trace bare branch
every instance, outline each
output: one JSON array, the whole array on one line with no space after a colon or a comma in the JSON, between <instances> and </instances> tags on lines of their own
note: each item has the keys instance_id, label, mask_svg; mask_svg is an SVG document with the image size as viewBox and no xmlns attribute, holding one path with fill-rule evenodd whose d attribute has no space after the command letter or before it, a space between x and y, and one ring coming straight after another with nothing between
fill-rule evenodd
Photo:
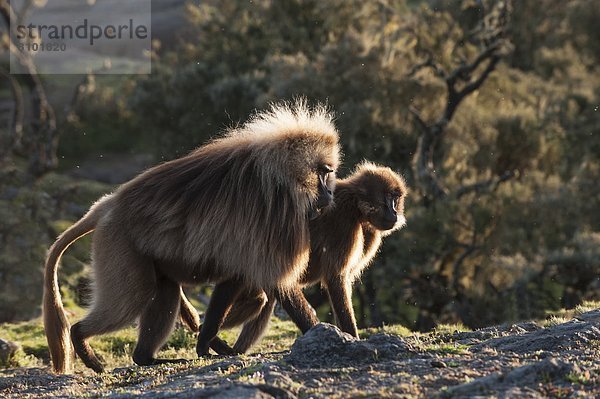
<instances>
[{"instance_id":1,"label":"bare branch","mask_svg":"<svg viewBox=\"0 0 600 399\"><path fill-rule=\"evenodd\" d=\"M431 68L436 76L442 78L446 78L446 73L438 64L433 61L433 57L429 54L426 60L412 67L410 71L407 73L407 77L413 77L416 73L425 68Z\"/></svg>"},{"instance_id":2,"label":"bare branch","mask_svg":"<svg viewBox=\"0 0 600 399\"><path fill-rule=\"evenodd\" d=\"M476 224L473 220L473 225L469 228L472 230L470 243L460 245L465 249L462 253L456 260L453 266L452 281L452 285L455 291L455 292L459 292L459 276L461 273L462 266L465 260L482 247L478 244L479 232ZM485 242L485 236L484 239Z\"/></svg>"},{"instance_id":3,"label":"bare branch","mask_svg":"<svg viewBox=\"0 0 600 399\"><path fill-rule=\"evenodd\" d=\"M9 30L13 31L9 36L9 50L24 69L21 80L29 88L30 92L32 114L31 126L32 136L29 144L30 168L33 174L40 175L55 167L57 163L56 153L58 144L58 132L56 128L56 117L53 108L49 102L43 85L32 57L28 52L19 50L17 44L13 42L16 35L14 31L18 17L7 0L0 0L0 16L4 21Z\"/></svg>"},{"instance_id":4,"label":"bare branch","mask_svg":"<svg viewBox=\"0 0 600 399\"><path fill-rule=\"evenodd\" d=\"M423 119L420 114L421 113L414 108L413 106L409 107L409 112L412 114L416 121L418 126L424 131L427 131L429 128L427 124Z\"/></svg>"},{"instance_id":5,"label":"bare branch","mask_svg":"<svg viewBox=\"0 0 600 399\"><path fill-rule=\"evenodd\" d=\"M15 78L2 68L0 68L0 76L6 79L9 85L14 104L9 126L9 141L8 148L4 148L5 155L17 149L19 149L22 143L22 139L24 119L24 100L22 90L20 84Z\"/></svg>"},{"instance_id":6,"label":"bare branch","mask_svg":"<svg viewBox=\"0 0 600 399\"><path fill-rule=\"evenodd\" d=\"M479 88L487 78L489 75L495 68L501 57L494 55L490 59L488 64L485 69L479 77L474 81L463 88L460 93L463 97L466 96Z\"/></svg>"},{"instance_id":7,"label":"bare branch","mask_svg":"<svg viewBox=\"0 0 600 399\"><path fill-rule=\"evenodd\" d=\"M17 16L18 16L17 23L19 25L23 25L24 23L27 19L34 5L34 4L33 0L27 0L23 2L22 8L18 11Z\"/></svg>"},{"instance_id":8,"label":"bare branch","mask_svg":"<svg viewBox=\"0 0 600 399\"><path fill-rule=\"evenodd\" d=\"M458 67L451 72L448 76L446 80L448 85L452 86L459 80L466 81L470 79L471 75L478 67L481 63L487 59L492 58L496 53L499 49L499 45L497 43L485 48L480 52L472 63L468 64L463 64Z\"/></svg>"},{"instance_id":9,"label":"bare branch","mask_svg":"<svg viewBox=\"0 0 600 399\"><path fill-rule=\"evenodd\" d=\"M469 257L480 248L474 245L469 245L463 252L454 263L453 266L452 285L456 293L459 291L459 275L461 272L462 266L465 260Z\"/></svg>"},{"instance_id":10,"label":"bare branch","mask_svg":"<svg viewBox=\"0 0 600 399\"><path fill-rule=\"evenodd\" d=\"M443 197L448 193L439 179L434 162L435 147L444 134L457 109L465 98L478 89L495 69L502 56L502 49L505 43L503 38L507 15L507 6L500 5L486 15L478 32L480 42L486 44L471 62L464 61L450 72L445 71L433 62L433 57L429 54L426 60L411 69L408 76L412 76L419 70L425 68L432 68L438 77L443 78L447 89L445 106L439 118L433 124L427 124L416 109L408 108L421 132L413 161L413 166L417 183L424 195L426 201ZM495 181L491 181L468 188L464 187L459 189L454 195L458 199L467 192L479 190L486 185L491 185ZM478 76L473 76L484 64L485 66Z\"/></svg>"},{"instance_id":11,"label":"bare branch","mask_svg":"<svg viewBox=\"0 0 600 399\"><path fill-rule=\"evenodd\" d=\"M453 196L454 198L459 199L465 195L472 193L480 193L494 191L499 187L499 185L515 177L516 173L513 171L507 171L501 175L493 178L460 187L454 191Z\"/></svg>"}]
</instances>

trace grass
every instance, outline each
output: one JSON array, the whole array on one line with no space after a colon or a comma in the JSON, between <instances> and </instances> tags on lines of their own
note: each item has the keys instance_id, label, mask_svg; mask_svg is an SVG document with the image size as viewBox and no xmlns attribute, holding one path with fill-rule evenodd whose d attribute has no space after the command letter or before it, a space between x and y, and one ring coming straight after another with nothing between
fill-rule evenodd
<instances>
[{"instance_id":1,"label":"grass","mask_svg":"<svg viewBox=\"0 0 600 399\"><path fill-rule=\"evenodd\" d=\"M443 355L460 355L468 353L468 346L456 343L432 343L424 345L423 349L427 352Z\"/></svg>"},{"instance_id":2,"label":"grass","mask_svg":"<svg viewBox=\"0 0 600 399\"><path fill-rule=\"evenodd\" d=\"M539 321L539 324L545 327L547 327L563 323L578 316L582 314L596 309L600 309L600 301L584 301L583 303L571 309L563 309L556 311L551 311L547 312L546 319Z\"/></svg>"},{"instance_id":3,"label":"grass","mask_svg":"<svg viewBox=\"0 0 600 399\"><path fill-rule=\"evenodd\" d=\"M396 335L404 337L416 334L406 327L401 325L385 325L382 327L361 329L359 332L359 337L363 339L367 338L373 334L382 333Z\"/></svg>"},{"instance_id":4,"label":"grass","mask_svg":"<svg viewBox=\"0 0 600 399\"><path fill-rule=\"evenodd\" d=\"M49 355L41 318L37 318L26 322L0 324L0 337L20 344L21 348L13 359L4 367L40 367L49 365ZM137 330L133 326L116 332L92 338L89 342L108 369L128 366L132 365L131 355L135 347L137 339ZM250 353L274 353L289 350L295 340L299 335L299 331L291 321L286 321L273 317L266 333L262 340L251 349ZM163 358L177 358L196 359L195 347L197 334L179 326L174 330L169 339L158 355ZM360 331L360 335L364 338L377 333L385 333L406 336L414 334L405 327L397 325L366 329ZM229 330L222 330L218 335L232 345L239 333L239 328ZM71 324L83 317L85 311L80 308L72 308ZM92 373L77 359L74 364L76 372ZM243 376L246 378L251 377L245 372Z\"/></svg>"},{"instance_id":5,"label":"grass","mask_svg":"<svg viewBox=\"0 0 600 399\"><path fill-rule=\"evenodd\" d=\"M550 317L539 323L544 327L550 327L559 325L564 323L570 320L570 318L553 315L550 316Z\"/></svg>"},{"instance_id":6,"label":"grass","mask_svg":"<svg viewBox=\"0 0 600 399\"><path fill-rule=\"evenodd\" d=\"M33 367L42 366L49 357L47 346L41 319L35 319L30 321L11 324L5 323L0 325L0 336L4 339L18 343L21 347L13 358L9 360L4 366L11 367Z\"/></svg>"},{"instance_id":7,"label":"grass","mask_svg":"<svg viewBox=\"0 0 600 399\"><path fill-rule=\"evenodd\" d=\"M0 337L18 343L21 347L13 358L6 364L0 366L9 367L40 367L49 365L49 354L41 317L25 322L0 324ZM137 330L133 326L116 332L92 338L89 342L108 369L132 365L131 354L135 347L137 339ZM292 322L273 318L269 329L261 342L252 349L251 353L260 353L279 352L289 349L299 332ZM159 354L162 358L177 358L196 359L195 347L197 334L182 327L177 327ZM239 332L239 329L221 331L219 336L231 344L233 344ZM84 313L83 309L76 308L70 322L80 319ZM75 371L89 371L80 361L75 360Z\"/></svg>"},{"instance_id":8,"label":"grass","mask_svg":"<svg viewBox=\"0 0 600 399\"><path fill-rule=\"evenodd\" d=\"M593 378L589 370L587 370L583 372L573 372L566 375L566 380L574 384L587 385L592 383Z\"/></svg>"},{"instance_id":9,"label":"grass","mask_svg":"<svg viewBox=\"0 0 600 399\"><path fill-rule=\"evenodd\" d=\"M465 324L460 323L456 323L454 324L441 324L435 327L432 333L435 335L443 335L447 334L451 335L458 332L468 332L473 331L464 325Z\"/></svg>"},{"instance_id":10,"label":"grass","mask_svg":"<svg viewBox=\"0 0 600 399\"><path fill-rule=\"evenodd\" d=\"M21 347L13 358L0 367L40 367L49 365L49 355L41 318L37 318L30 321L0 324L0 337L18 343ZM360 337L365 338L378 333L386 333L405 337L414 336L420 343L425 351L449 355L465 353L467 347L456 343L440 341L436 337L452 334L458 331L469 331L463 324L445 324L437 327L432 333L427 335L430 339L421 342L420 337L425 335L412 332L401 324L360 330ZM131 354L134 350L137 339L137 330L133 326L117 332L93 338L89 341L108 369L132 365ZM300 332L291 321L284 321L274 317L263 339L249 353L273 353L289 350ZM177 327L158 356L166 358L177 358L196 359L195 347L197 334L193 333L182 327ZM600 302L588 301L572 309L554 312L540 323L546 326L557 325L588 311L600 308ZM240 331L238 329L220 331L219 336L232 345ZM82 318L86 310L75 307L69 309L71 322ZM91 373L78 359L75 363L75 371ZM245 371L240 377L253 378L254 372ZM260 371L259 367L252 371Z\"/></svg>"}]
</instances>

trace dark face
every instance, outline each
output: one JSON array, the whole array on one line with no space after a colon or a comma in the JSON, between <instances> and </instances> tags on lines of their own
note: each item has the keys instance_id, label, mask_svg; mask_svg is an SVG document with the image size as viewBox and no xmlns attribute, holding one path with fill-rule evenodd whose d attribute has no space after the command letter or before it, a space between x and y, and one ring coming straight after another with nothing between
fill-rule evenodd
<instances>
[{"instance_id":1,"label":"dark face","mask_svg":"<svg viewBox=\"0 0 600 399\"><path fill-rule=\"evenodd\" d=\"M382 189L368 193L368 206L362 206L367 209L366 217L369 223L379 230L385 231L395 229L401 227L405 224L404 209L404 194L399 187L385 187Z\"/></svg>"},{"instance_id":2,"label":"dark face","mask_svg":"<svg viewBox=\"0 0 600 399\"><path fill-rule=\"evenodd\" d=\"M317 167L318 189L318 196L312 208L311 208L309 217L312 219L319 215L320 211L333 204L333 192L335 180L335 171L328 165L324 164Z\"/></svg>"}]
</instances>

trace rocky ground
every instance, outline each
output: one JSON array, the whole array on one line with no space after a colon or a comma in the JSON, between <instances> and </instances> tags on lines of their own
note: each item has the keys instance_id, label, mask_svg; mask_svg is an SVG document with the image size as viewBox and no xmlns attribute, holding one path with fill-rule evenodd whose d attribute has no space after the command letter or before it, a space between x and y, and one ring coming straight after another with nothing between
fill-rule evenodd
<instances>
[{"instance_id":1,"label":"rocky ground","mask_svg":"<svg viewBox=\"0 0 600 399\"><path fill-rule=\"evenodd\" d=\"M356 340L328 324L320 324L296 340L289 351L224 358L203 359L184 364L149 367L123 367L101 375L86 373L62 376L52 375L47 368L18 368L0 372L0 398L69 398L73 397L142 398L193 398L396 397L407 398L418 397L461 398L483 397L520 398L569 397L600 398L600 308L567 321L558 319L544 327L532 322L488 328L471 332L455 332L413 335L405 337L384 333L376 333L363 340Z\"/></svg>"}]
</instances>

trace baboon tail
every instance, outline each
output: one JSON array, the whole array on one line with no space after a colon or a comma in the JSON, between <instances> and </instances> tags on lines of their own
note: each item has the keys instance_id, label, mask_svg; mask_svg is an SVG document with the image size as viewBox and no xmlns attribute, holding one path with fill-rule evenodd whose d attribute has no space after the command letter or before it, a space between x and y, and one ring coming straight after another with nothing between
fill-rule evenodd
<instances>
[{"instance_id":1,"label":"baboon tail","mask_svg":"<svg viewBox=\"0 0 600 399\"><path fill-rule=\"evenodd\" d=\"M70 325L67 319L60 294L57 275L58 263L64 251L76 240L94 230L100 218L105 212L106 205L110 200L110 196L105 196L93 205L86 215L59 236L48 252L45 264L43 303L43 319L53 370L58 373L66 373L70 371L73 351L70 336Z\"/></svg>"},{"instance_id":2,"label":"baboon tail","mask_svg":"<svg viewBox=\"0 0 600 399\"><path fill-rule=\"evenodd\" d=\"M193 332L199 332L201 327L199 315L197 311L194 307L189 301L184 292L182 288L180 288L180 317L183 324L188 327L189 330Z\"/></svg>"}]
</instances>

